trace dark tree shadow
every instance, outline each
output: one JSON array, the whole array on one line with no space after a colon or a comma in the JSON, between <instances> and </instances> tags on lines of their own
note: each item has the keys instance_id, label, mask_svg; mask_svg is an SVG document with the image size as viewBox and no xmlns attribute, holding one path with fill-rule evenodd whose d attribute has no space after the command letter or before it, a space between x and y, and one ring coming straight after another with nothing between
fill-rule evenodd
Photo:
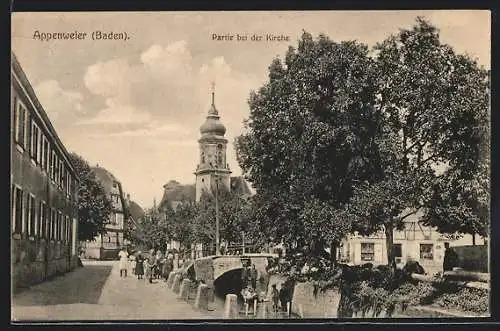
<instances>
[{"instance_id":1,"label":"dark tree shadow","mask_svg":"<svg viewBox=\"0 0 500 331\"><path fill-rule=\"evenodd\" d=\"M33 286L13 295L12 302L14 306L43 306L73 304L83 303L84 304L97 304L101 295L104 285L112 270L112 266L94 265L86 265L85 267L76 269L68 273Z\"/></svg>"}]
</instances>

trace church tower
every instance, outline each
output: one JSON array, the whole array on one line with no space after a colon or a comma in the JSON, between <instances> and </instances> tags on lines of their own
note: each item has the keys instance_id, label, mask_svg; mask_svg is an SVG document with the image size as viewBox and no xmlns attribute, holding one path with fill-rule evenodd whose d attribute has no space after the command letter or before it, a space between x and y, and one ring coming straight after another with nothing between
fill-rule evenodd
<instances>
[{"instance_id":1,"label":"church tower","mask_svg":"<svg viewBox=\"0 0 500 331\"><path fill-rule=\"evenodd\" d=\"M215 97L214 84L212 84L212 103L207 115L205 123L200 128L201 137L199 141L200 160L195 173L196 177L196 202L199 202L203 192L211 193L215 191L216 187L219 187L219 190L230 190L230 176L231 172L228 164L226 160L227 139L223 138L226 131L225 126L220 122L218 112L215 106L214 97Z\"/></svg>"}]
</instances>

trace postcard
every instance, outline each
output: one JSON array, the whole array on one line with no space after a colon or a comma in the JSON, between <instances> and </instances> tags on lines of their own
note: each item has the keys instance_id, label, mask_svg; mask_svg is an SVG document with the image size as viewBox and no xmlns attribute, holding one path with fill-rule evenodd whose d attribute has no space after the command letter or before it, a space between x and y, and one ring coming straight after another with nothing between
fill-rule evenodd
<instances>
[{"instance_id":1,"label":"postcard","mask_svg":"<svg viewBox=\"0 0 500 331\"><path fill-rule=\"evenodd\" d=\"M479 317L490 316L490 121L491 13L485 10L323 11L12 12L11 60L11 265L13 322L87 321L276 320L368 318Z\"/></svg>"}]
</instances>

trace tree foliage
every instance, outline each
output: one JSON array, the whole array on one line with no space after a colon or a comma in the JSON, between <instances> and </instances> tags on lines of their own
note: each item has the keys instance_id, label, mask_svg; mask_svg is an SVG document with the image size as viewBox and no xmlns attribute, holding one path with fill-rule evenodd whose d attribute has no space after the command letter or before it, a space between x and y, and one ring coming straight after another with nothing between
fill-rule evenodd
<instances>
[{"instance_id":1,"label":"tree foliage","mask_svg":"<svg viewBox=\"0 0 500 331\"><path fill-rule=\"evenodd\" d=\"M456 54L450 46L440 42L438 29L420 17L411 29L403 29L378 44L371 50L365 45L353 41L335 42L322 35L315 40L305 31L296 48L290 47L284 61L275 58L269 67L268 81L249 97L250 115L245 124L247 131L236 140L238 162L258 192L253 199L252 218L258 224L257 228L271 236L299 246L315 237L332 244L353 231L368 234L384 229L386 235L389 263L395 262L392 253L393 230L403 227L406 218L420 211L424 212L424 222L446 233L486 233L489 201L489 113L489 74L468 56Z\"/></svg>"},{"instance_id":2,"label":"tree foliage","mask_svg":"<svg viewBox=\"0 0 500 331\"><path fill-rule=\"evenodd\" d=\"M112 211L112 205L103 187L96 178L89 165L84 159L75 153L71 153L70 158L80 182L78 190L78 239L82 241L89 240L94 240L97 235L105 232L105 226L108 221Z\"/></svg>"},{"instance_id":3,"label":"tree foliage","mask_svg":"<svg viewBox=\"0 0 500 331\"><path fill-rule=\"evenodd\" d=\"M289 48L284 63L276 58L269 68L269 81L249 98L250 116L246 124L249 132L239 137L236 142L238 161L257 191L257 195L254 219L260 219L267 233L276 238L300 246L313 236L331 241L348 233L350 228L334 218L322 219L326 215L336 215L342 213L342 207L352 195L352 189L355 182L377 176L377 169L370 169L370 159L378 157L370 146L376 131L371 125L374 116L373 61L368 57L368 46L354 42L337 43L322 35L315 42L310 34L304 32L297 49ZM338 229L338 233L324 232L323 229Z\"/></svg>"},{"instance_id":4,"label":"tree foliage","mask_svg":"<svg viewBox=\"0 0 500 331\"><path fill-rule=\"evenodd\" d=\"M169 204L165 204L166 208L162 212L152 209L148 210L144 218L139 221L138 226L131 233L132 241L150 248L166 249L166 243L173 240L179 242L182 250L189 250L192 244L197 243L214 247L215 241L215 197L211 194L205 194L198 204L191 201L184 201L178 204L174 208ZM250 205L243 197L220 190L219 195L219 215L221 240L233 242L240 240L242 231L247 231Z\"/></svg>"}]
</instances>

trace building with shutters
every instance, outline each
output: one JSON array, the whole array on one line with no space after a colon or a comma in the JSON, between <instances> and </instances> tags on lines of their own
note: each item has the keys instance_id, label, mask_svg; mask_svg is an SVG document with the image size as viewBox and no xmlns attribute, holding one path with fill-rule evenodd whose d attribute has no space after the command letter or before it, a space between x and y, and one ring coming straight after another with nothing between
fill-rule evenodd
<instances>
[{"instance_id":1,"label":"building with shutters","mask_svg":"<svg viewBox=\"0 0 500 331\"><path fill-rule=\"evenodd\" d=\"M10 134L11 152L11 263L12 286L14 290L40 282L58 274L67 272L77 266L77 235L78 231L77 210L77 195L79 183L68 152L58 136L45 111L36 96L20 64L12 52L11 67L11 130Z\"/></svg>"},{"instance_id":2,"label":"building with shutters","mask_svg":"<svg viewBox=\"0 0 500 331\"><path fill-rule=\"evenodd\" d=\"M472 245L473 240L471 235L465 235L459 239L453 239L442 234L432 227L426 226L422 223L423 212L418 212L407 217L404 221L404 226L402 230L394 230L393 238L395 259L398 267L401 268L409 261L417 261L424 269L426 273L431 274L442 271L445 247L445 243L449 243L451 247L458 246L467 246ZM373 265L388 264L386 245L386 240L384 230L369 236L362 236L356 233L347 237L343 242L339 253L341 261L350 264L358 265L368 263L372 263ZM477 234L475 238L480 238ZM408 214L405 210L404 214Z\"/></svg>"}]
</instances>

